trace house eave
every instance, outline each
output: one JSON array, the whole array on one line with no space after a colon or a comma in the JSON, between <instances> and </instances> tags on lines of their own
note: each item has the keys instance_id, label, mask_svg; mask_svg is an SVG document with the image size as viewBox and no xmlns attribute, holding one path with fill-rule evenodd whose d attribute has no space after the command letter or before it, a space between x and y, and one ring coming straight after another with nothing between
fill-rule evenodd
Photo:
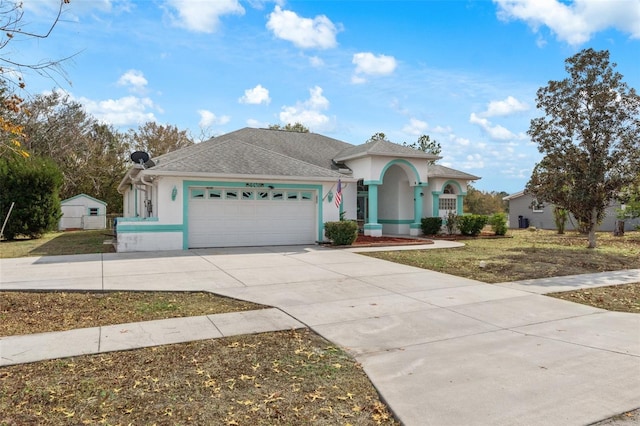
<instances>
[{"instance_id":1,"label":"house eave","mask_svg":"<svg viewBox=\"0 0 640 426\"><path fill-rule=\"evenodd\" d=\"M273 182L292 181L301 182L299 181L310 182L333 182L339 179L346 182L357 182L356 178L344 175L336 176L286 176L280 175L230 174L199 172L186 172L158 171L150 169L140 172L148 176L186 178L202 180L233 180L256 181L269 181Z\"/></svg>"}]
</instances>

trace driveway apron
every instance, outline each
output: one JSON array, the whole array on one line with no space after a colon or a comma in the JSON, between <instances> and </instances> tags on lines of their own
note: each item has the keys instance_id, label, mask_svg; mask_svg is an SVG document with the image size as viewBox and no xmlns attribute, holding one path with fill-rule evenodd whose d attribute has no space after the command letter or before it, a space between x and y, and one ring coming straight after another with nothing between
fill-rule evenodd
<instances>
[{"instance_id":1,"label":"driveway apron","mask_svg":"<svg viewBox=\"0 0 640 426\"><path fill-rule=\"evenodd\" d=\"M0 260L0 290L202 290L276 307L354 355L400 421L406 425L585 425L640 406L640 315L609 312L548 297L530 281L512 285L492 285L363 256L352 251L317 247L274 247L194 250L177 252L114 254ZM640 277L640 271L630 271L631 278ZM580 286L588 286L588 278L581 279ZM552 283L562 288L562 278ZM600 275L595 285L603 281Z\"/></svg>"}]
</instances>

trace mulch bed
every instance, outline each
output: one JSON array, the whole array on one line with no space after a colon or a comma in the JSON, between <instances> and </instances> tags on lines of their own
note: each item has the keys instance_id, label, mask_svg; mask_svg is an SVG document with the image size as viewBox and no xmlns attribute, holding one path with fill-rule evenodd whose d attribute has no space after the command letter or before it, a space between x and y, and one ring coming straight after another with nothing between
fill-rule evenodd
<instances>
[{"instance_id":1,"label":"mulch bed","mask_svg":"<svg viewBox=\"0 0 640 426\"><path fill-rule=\"evenodd\" d=\"M386 236L376 237L362 235L358 235L357 239L350 247L370 247L389 246L412 245L434 244L432 240L420 239L396 237L390 237Z\"/></svg>"}]
</instances>

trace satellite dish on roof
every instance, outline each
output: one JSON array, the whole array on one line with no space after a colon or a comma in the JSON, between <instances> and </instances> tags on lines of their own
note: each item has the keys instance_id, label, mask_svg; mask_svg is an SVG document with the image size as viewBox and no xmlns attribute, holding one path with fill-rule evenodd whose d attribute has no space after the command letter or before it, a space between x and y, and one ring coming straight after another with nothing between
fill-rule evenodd
<instances>
[{"instance_id":1,"label":"satellite dish on roof","mask_svg":"<svg viewBox=\"0 0 640 426\"><path fill-rule=\"evenodd\" d=\"M139 164L143 164L143 165L149 161L150 157L148 153L143 151L134 151L130 156L131 160L135 163Z\"/></svg>"}]
</instances>

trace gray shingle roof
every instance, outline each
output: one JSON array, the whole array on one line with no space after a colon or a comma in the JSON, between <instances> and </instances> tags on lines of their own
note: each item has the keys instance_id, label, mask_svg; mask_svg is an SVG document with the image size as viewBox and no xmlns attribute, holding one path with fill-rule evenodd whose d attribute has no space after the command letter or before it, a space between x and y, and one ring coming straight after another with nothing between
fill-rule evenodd
<instances>
[{"instance_id":1,"label":"gray shingle roof","mask_svg":"<svg viewBox=\"0 0 640 426\"><path fill-rule=\"evenodd\" d=\"M377 141L355 146L339 140L313 133L303 133L266 129L244 128L151 159L156 165L149 170L173 173L201 173L301 177L316 177L337 178L345 175L338 172L334 161L339 162L368 155L377 155L423 159L427 160L436 158L435 156L404 146L386 141ZM480 178L443 166L429 166L429 177L442 177L475 180Z\"/></svg>"},{"instance_id":2,"label":"gray shingle roof","mask_svg":"<svg viewBox=\"0 0 640 426\"><path fill-rule=\"evenodd\" d=\"M480 177L473 175L457 170L453 169L440 165L430 165L428 171L427 176L430 178L434 178L438 177L443 178L454 178L468 180L476 180L481 179Z\"/></svg>"},{"instance_id":3,"label":"gray shingle roof","mask_svg":"<svg viewBox=\"0 0 640 426\"><path fill-rule=\"evenodd\" d=\"M226 140L215 140L215 143L209 143L206 149L193 149L186 153L182 150L182 155L176 158L169 156L158 157L157 165L153 167L153 171L161 171L199 173L230 174L247 175L264 175L283 176L340 178L341 174L335 171L293 158L246 142L242 140L224 138Z\"/></svg>"},{"instance_id":4,"label":"gray shingle roof","mask_svg":"<svg viewBox=\"0 0 640 426\"><path fill-rule=\"evenodd\" d=\"M384 140L379 140L355 146L351 145L340 152L335 157L335 161L344 161L369 155L388 156L411 157L417 158L434 159L438 157L416 149L394 143Z\"/></svg>"},{"instance_id":5,"label":"gray shingle roof","mask_svg":"<svg viewBox=\"0 0 640 426\"><path fill-rule=\"evenodd\" d=\"M166 171L269 175L312 177L338 177L343 175L336 172L332 160L336 153L353 145L331 138L313 133L304 133L265 129L244 128L152 159L156 165L153 169Z\"/></svg>"}]
</instances>

